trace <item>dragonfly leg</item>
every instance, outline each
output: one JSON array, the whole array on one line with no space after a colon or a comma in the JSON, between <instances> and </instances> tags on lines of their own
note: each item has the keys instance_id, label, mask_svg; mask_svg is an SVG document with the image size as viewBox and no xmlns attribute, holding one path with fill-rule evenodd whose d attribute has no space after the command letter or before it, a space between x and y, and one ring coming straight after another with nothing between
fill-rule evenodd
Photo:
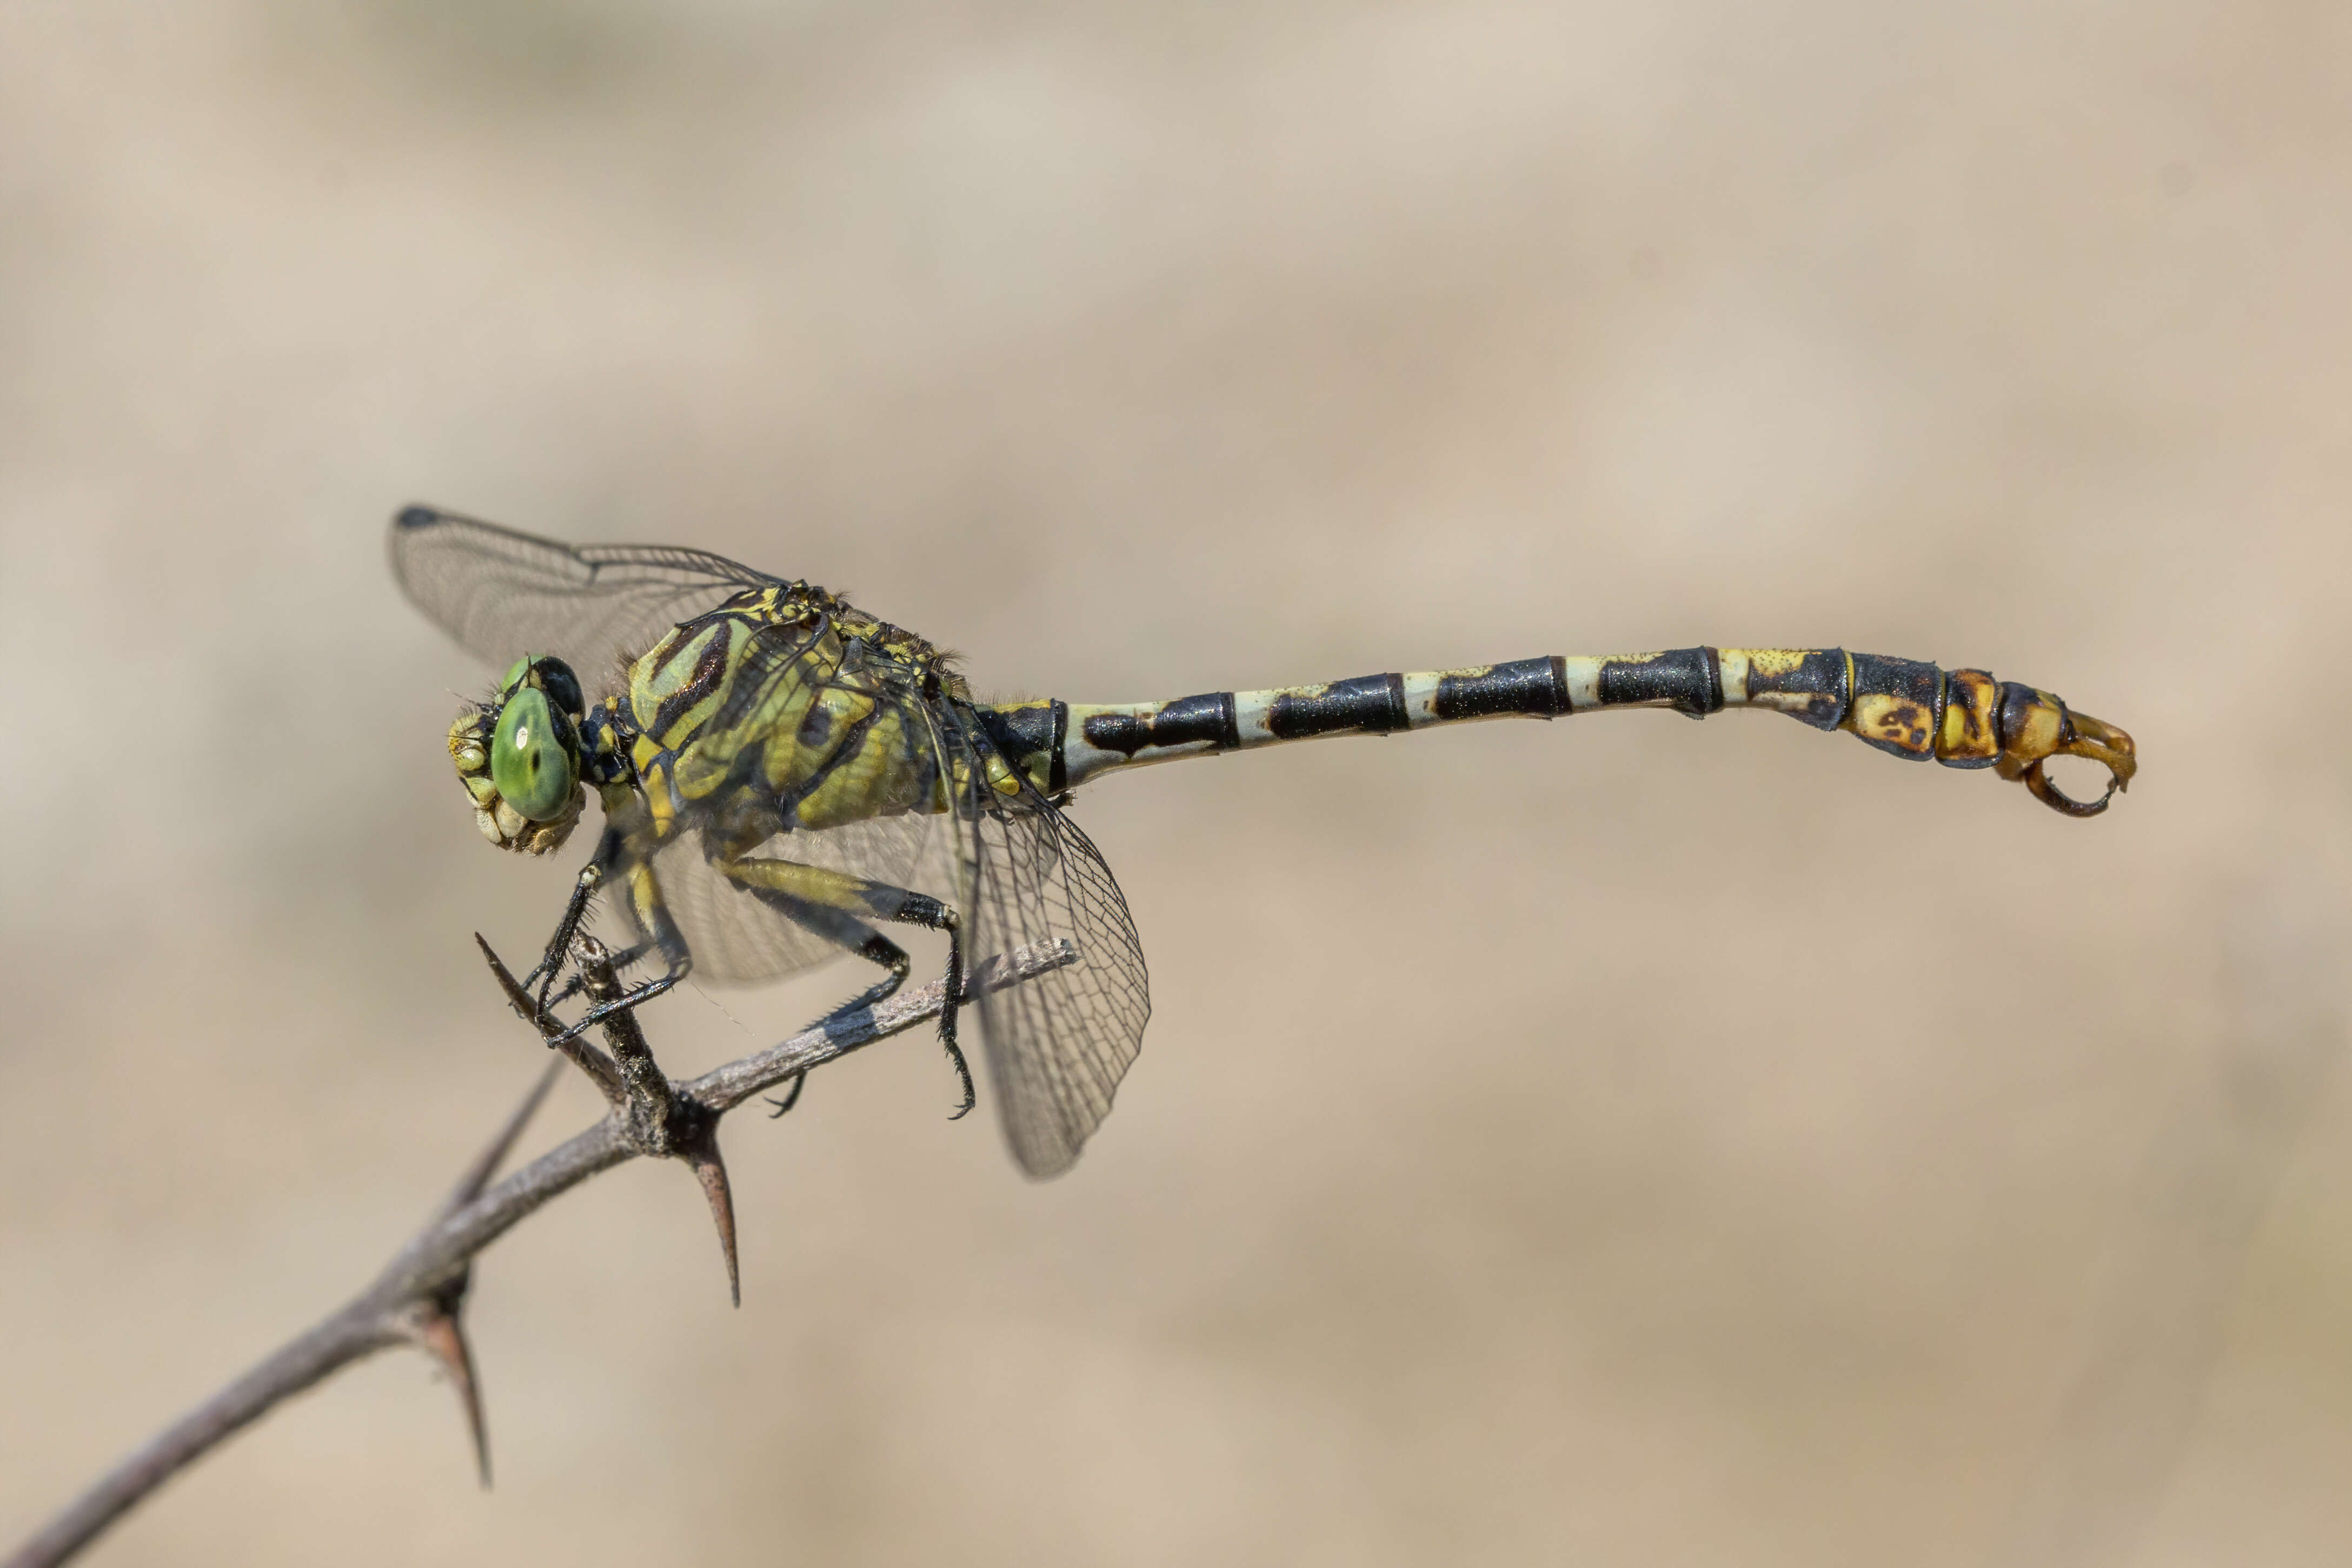
<instances>
[{"instance_id":1,"label":"dragonfly leg","mask_svg":"<svg viewBox=\"0 0 2352 1568\"><path fill-rule=\"evenodd\" d=\"M719 862L723 875L803 928L884 968L884 977L827 1016L831 1017L879 1005L900 988L912 964L905 950L868 922L902 923L946 932L950 942L939 1037L961 1084L961 1103L950 1119L961 1118L977 1104L973 1079L959 1041L957 1026L965 976L961 921L953 908L926 895L825 868L777 858L742 858Z\"/></svg>"},{"instance_id":2,"label":"dragonfly leg","mask_svg":"<svg viewBox=\"0 0 2352 1568\"><path fill-rule=\"evenodd\" d=\"M551 1003L548 993L565 964L572 944L586 917L590 902L602 881L603 868L593 860L579 875L565 910L541 959L520 982L524 988L539 985L538 1009L542 1018ZM575 984L567 995L578 990Z\"/></svg>"},{"instance_id":3,"label":"dragonfly leg","mask_svg":"<svg viewBox=\"0 0 2352 1568\"><path fill-rule=\"evenodd\" d=\"M657 944L650 941L644 941L611 953L608 962L617 974L641 963L656 949ZM582 993L585 986L584 978L576 973L568 979L549 996L546 1005L550 1007L560 1005Z\"/></svg>"},{"instance_id":4,"label":"dragonfly leg","mask_svg":"<svg viewBox=\"0 0 2352 1568\"><path fill-rule=\"evenodd\" d=\"M792 1110L797 1103L804 1088L806 1074L803 1070L792 1075L790 1088L787 1093L780 1099L772 1098L767 1101L772 1108L770 1120L778 1119Z\"/></svg>"},{"instance_id":5,"label":"dragonfly leg","mask_svg":"<svg viewBox=\"0 0 2352 1568\"><path fill-rule=\"evenodd\" d=\"M949 956L943 981L943 994L940 1023L940 1039L959 1079L961 1092L960 1104L949 1120L958 1120L971 1111L977 1101L972 1076L959 1042L957 1029L966 977L962 930L955 910L933 899L918 897L925 909L919 917L903 913L900 919L918 919L929 929L945 931L949 939Z\"/></svg>"},{"instance_id":6,"label":"dragonfly leg","mask_svg":"<svg viewBox=\"0 0 2352 1568\"><path fill-rule=\"evenodd\" d=\"M608 826L601 837L596 852L580 872L563 914L539 963L520 982L524 988L539 984L536 1006L540 1019L543 1020L551 1003L550 993L568 959L573 941L585 921L594 895L604 885L625 853L625 841L618 831ZM578 993L577 983L568 987L560 1000Z\"/></svg>"},{"instance_id":7,"label":"dragonfly leg","mask_svg":"<svg viewBox=\"0 0 2352 1568\"><path fill-rule=\"evenodd\" d=\"M672 988L691 972L692 959L683 937L667 908L650 861L639 857L625 861L621 868L622 882L639 928L651 933L650 940L668 963L664 974L627 988L621 995L589 1007L578 1022L549 1040L551 1047L565 1043L612 1016L631 1010ZM578 918L567 913L567 922L575 933L584 915L585 896L575 892L574 904L581 910ZM601 858L582 874L581 886L592 894L603 879L592 882L589 875L603 861ZM554 980L554 970L550 971L542 986L542 997Z\"/></svg>"},{"instance_id":8,"label":"dragonfly leg","mask_svg":"<svg viewBox=\"0 0 2352 1568\"><path fill-rule=\"evenodd\" d=\"M657 948L657 943L649 940L637 942L611 953L609 962L617 973L644 962Z\"/></svg>"}]
</instances>

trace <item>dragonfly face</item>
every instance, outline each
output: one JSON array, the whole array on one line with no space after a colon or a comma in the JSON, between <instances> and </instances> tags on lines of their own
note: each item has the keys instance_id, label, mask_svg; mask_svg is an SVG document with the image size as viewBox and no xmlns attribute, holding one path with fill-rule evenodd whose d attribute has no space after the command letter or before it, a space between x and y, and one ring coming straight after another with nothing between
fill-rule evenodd
<instances>
[{"instance_id":1,"label":"dragonfly face","mask_svg":"<svg viewBox=\"0 0 2352 1568\"><path fill-rule=\"evenodd\" d=\"M499 847L541 856L562 846L580 816L584 803L581 726L585 716L577 679L562 659L525 656L511 667L492 700L458 718L448 733L448 750L460 779L476 806L478 826L485 837Z\"/></svg>"}]
</instances>

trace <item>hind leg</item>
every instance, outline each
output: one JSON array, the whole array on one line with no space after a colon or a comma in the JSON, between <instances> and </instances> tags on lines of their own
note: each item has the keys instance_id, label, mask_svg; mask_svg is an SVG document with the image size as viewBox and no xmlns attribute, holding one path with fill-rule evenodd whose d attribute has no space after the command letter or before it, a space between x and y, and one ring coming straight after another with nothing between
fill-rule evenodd
<instances>
[{"instance_id":1,"label":"hind leg","mask_svg":"<svg viewBox=\"0 0 2352 1568\"><path fill-rule=\"evenodd\" d=\"M926 895L826 868L778 858L747 857L716 862L718 868L731 881L801 927L883 968L885 975L865 991L836 1007L828 1017L877 1005L899 989L911 967L906 951L876 928L877 924L903 923L948 933L950 948L940 1025L940 1039L959 1079L962 1097L955 1117L964 1115L977 1102L972 1078L959 1042L957 1025L965 977L961 920L953 909Z\"/></svg>"}]
</instances>

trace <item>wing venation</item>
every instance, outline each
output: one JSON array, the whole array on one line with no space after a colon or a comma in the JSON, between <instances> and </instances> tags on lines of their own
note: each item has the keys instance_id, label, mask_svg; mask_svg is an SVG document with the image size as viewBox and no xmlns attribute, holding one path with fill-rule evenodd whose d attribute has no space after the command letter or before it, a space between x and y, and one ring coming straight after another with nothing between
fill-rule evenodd
<instances>
[{"instance_id":1,"label":"wing venation","mask_svg":"<svg viewBox=\"0 0 2352 1568\"><path fill-rule=\"evenodd\" d=\"M412 505L393 519L388 543L394 574L408 598L466 648L501 670L523 654L557 656L572 667L591 702L619 689L624 658L640 654L673 625L701 613L744 588L767 585L782 580L714 553L663 545L602 545L577 547L426 507Z\"/></svg>"},{"instance_id":2,"label":"wing venation","mask_svg":"<svg viewBox=\"0 0 2352 1568\"><path fill-rule=\"evenodd\" d=\"M1017 1162L1032 1178L1045 1179L1067 1170L1110 1109L1118 1085L1139 1053L1150 1010L1148 974L1139 935L1115 879L1091 841L1057 806L1024 782L1017 796L1003 795L982 784L986 744L975 716L941 715L942 742L965 749L973 783L959 804L957 826L971 942L967 952L971 965L1034 943L1066 941L1076 947L1078 962L978 998L991 1082L1007 1139Z\"/></svg>"}]
</instances>

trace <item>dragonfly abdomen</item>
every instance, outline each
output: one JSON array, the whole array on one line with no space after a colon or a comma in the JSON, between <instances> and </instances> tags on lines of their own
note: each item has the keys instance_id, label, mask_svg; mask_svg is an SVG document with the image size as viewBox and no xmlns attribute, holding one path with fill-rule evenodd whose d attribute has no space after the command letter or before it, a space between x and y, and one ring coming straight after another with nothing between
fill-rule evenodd
<instances>
[{"instance_id":1,"label":"dragonfly abdomen","mask_svg":"<svg viewBox=\"0 0 2352 1568\"><path fill-rule=\"evenodd\" d=\"M1890 754L1963 768L1995 767L2059 809L2087 816L2106 804L2073 802L2048 784L2041 765L2054 754L2087 757L2110 768L2110 794L2128 782L2136 763L2131 740L2120 731L2072 710L2055 695L1984 673L1839 649L1745 649L1700 647L1628 656L1554 656L1454 670L1364 676L1315 686L1196 695L1165 702L1098 705L1037 702L988 710L1000 744L1048 792L1069 788L1118 768L1339 734L1381 734L1500 718L1553 718L1615 708L1664 708L1698 718L1735 706L1771 709L1823 730L1843 729Z\"/></svg>"}]
</instances>

